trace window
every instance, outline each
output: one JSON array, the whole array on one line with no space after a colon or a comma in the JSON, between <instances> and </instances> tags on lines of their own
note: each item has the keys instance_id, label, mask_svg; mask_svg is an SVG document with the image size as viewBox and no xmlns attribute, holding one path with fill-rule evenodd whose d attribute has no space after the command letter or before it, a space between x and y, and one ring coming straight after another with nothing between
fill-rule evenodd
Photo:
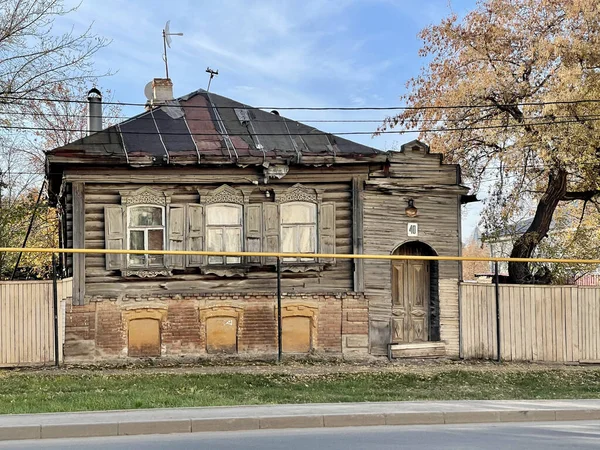
<instances>
[{"instance_id":1,"label":"window","mask_svg":"<svg viewBox=\"0 0 600 450\"><path fill-rule=\"evenodd\" d=\"M206 227L207 251L222 252L242 252L242 206L234 204L211 204L206 207ZM241 261L241 257L208 256L208 264L239 264Z\"/></svg>"},{"instance_id":2,"label":"window","mask_svg":"<svg viewBox=\"0 0 600 450\"><path fill-rule=\"evenodd\" d=\"M164 208L159 206L140 205L138 206L132 206L127 209L128 217L127 221L128 247L131 250L163 250L165 246ZM137 267L141 268L154 267L160 267L164 266L164 255L147 255L133 254L128 256L128 262L130 267Z\"/></svg>"},{"instance_id":3,"label":"window","mask_svg":"<svg viewBox=\"0 0 600 450\"><path fill-rule=\"evenodd\" d=\"M316 253L317 245L317 234L316 230L317 226L317 204L306 202L290 202L282 204L280 209L281 219L281 246L282 252L297 253ZM302 258L291 257L282 259L286 262L312 262L315 258Z\"/></svg>"}]
</instances>

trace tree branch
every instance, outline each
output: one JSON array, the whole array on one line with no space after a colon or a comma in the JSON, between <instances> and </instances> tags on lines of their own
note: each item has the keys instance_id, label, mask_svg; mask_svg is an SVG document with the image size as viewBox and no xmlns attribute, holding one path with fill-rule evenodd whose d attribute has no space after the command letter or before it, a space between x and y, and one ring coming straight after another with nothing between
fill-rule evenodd
<instances>
[{"instance_id":1,"label":"tree branch","mask_svg":"<svg viewBox=\"0 0 600 450\"><path fill-rule=\"evenodd\" d=\"M566 192L564 196L559 201L582 200L587 201L591 200L594 196L600 195L600 190L590 190L586 191L578 191Z\"/></svg>"}]
</instances>

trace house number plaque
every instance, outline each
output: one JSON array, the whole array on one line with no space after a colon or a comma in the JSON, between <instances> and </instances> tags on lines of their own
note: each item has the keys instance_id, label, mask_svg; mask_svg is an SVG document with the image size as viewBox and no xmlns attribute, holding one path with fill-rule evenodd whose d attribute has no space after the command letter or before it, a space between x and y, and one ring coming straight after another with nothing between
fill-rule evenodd
<instances>
[{"instance_id":1,"label":"house number plaque","mask_svg":"<svg viewBox=\"0 0 600 450\"><path fill-rule=\"evenodd\" d=\"M408 237L418 237L418 224L416 223L408 223L407 227L407 231Z\"/></svg>"}]
</instances>

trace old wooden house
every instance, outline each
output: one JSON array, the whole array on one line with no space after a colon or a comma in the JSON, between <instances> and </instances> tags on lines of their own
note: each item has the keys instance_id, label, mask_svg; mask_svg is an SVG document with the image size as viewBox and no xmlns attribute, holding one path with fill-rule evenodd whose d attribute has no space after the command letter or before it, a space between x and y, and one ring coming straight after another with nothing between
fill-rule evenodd
<instances>
[{"instance_id":1,"label":"old wooden house","mask_svg":"<svg viewBox=\"0 0 600 450\"><path fill-rule=\"evenodd\" d=\"M287 119L275 111L262 111L201 89L174 101L170 79L154 79L152 97L144 112L124 122L102 130L99 92L90 92L90 135L47 153L47 173L51 197L60 211L62 245L66 248L102 249L240 251L399 255L459 255L461 247L460 206L468 190L461 185L458 166L442 164L440 155L430 153L428 146L415 140L398 151L383 152ZM275 258L253 257L123 255L67 254L62 263L74 281L72 300L67 309L65 360L103 360L132 357L198 357L212 354L271 355L277 351L276 276ZM386 355L391 343L395 356L434 355L459 356L458 290L461 271L457 262L403 261L291 257L282 259L282 336L284 352L355 356Z\"/></svg>"}]
</instances>

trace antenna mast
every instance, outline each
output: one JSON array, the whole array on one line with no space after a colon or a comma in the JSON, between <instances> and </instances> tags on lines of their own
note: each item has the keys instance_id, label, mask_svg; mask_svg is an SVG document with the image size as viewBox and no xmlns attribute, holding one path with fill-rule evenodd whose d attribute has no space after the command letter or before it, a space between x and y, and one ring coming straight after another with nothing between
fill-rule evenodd
<instances>
[{"instance_id":1,"label":"antenna mast","mask_svg":"<svg viewBox=\"0 0 600 450\"><path fill-rule=\"evenodd\" d=\"M170 20L168 20L162 33L163 35L163 46L164 48L163 59L165 63L166 76L167 80L169 77L168 69L167 48L168 46L170 49L172 40L170 36L183 36L183 33L170 33Z\"/></svg>"},{"instance_id":2,"label":"antenna mast","mask_svg":"<svg viewBox=\"0 0 600 450\"><path fill-rule=\"evenodd\" d=\"M209 67L207 67L206 72L210 74L207 90L207 93L210 89L211 82L214 77L214 76L218 75L218 70L213 70Z\"/></svg>"}]
</instances>

